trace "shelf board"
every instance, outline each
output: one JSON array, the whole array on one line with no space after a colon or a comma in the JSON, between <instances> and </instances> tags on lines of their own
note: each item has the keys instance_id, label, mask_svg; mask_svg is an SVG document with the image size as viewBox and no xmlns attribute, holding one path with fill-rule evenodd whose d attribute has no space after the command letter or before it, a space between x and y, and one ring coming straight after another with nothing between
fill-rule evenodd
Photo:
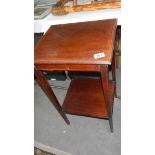
<instances>
[{"instance_id":1,"label":"shelf board","mask_svg":"<svg viewBox=\"0 0 155 155\"><path fill-rule=\"evenodd\" d=\"M88 116L93 117L99 117L101 118L108 117L108 116L105 103L102 89L101 80L99 79L93 79L80 78L72 80L72 81L68 90L66 97L62 106L64 112L71 114ZM110 100L107 101L109 102L113 102L114 94L114 87L109 87L111 88L107 95L109 96L110 94ZM113 105L112 103L109 104Z\"/></svg>"}]
</instances>

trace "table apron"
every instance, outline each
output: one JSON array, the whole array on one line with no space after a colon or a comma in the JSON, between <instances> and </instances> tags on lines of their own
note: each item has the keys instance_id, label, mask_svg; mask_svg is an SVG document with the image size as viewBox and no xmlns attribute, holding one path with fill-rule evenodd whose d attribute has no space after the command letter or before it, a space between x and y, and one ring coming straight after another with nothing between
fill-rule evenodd
<instances>
[{"instance_id":1,"label":"table apron","mask_svg":"<svg viewBox=\"0 0 155 155\"><path fill-rule=\"evenodd\" d=\"M36 64L35 66L37 70L48 71L64 71L62 70L71 71L96 71L100 72L100 65L84 64Z\"/></svg>"}]
</instances>

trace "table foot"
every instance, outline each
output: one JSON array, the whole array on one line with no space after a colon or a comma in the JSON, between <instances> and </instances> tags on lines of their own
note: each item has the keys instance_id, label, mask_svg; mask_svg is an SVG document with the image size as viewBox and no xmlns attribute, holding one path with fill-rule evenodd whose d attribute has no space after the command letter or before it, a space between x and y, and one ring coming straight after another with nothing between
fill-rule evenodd
<instances>
[{"instance_id":1,"label":"table foot","mask_svg":"<svg viewBox=\"0 0 155 155\"><path fill-rule=\"evenodd\" d=\"M70 126L70 123L65 113L63 112L62 111L62 115L61 115L68 126L69 124Z\"/></svg>"},{"instance_id":2,"label":"table foot","mask_svg":"<svg viewBox=\"0 0 155 155\"><path fill-rule=\"evenodd\" d=\"M111 132L113 133L113 122L112 118L113 117L109 118L109 123Z\"/></svg>"}]
</instances>

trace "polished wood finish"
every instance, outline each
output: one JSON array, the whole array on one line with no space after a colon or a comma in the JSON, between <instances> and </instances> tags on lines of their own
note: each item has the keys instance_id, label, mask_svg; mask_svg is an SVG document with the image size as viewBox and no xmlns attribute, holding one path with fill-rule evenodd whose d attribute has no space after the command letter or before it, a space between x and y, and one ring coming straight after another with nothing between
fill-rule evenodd
<instances>
[{"instance_id":1,"label":"polished wood finish","mask_svg":"<svg viewBox=\"0 0 155 155\"><path fill-rule=\"evenodd\" d=\"M63 110L67 113L80 115L84 115L94 117L106 118L108 115L104 98L104 95L102 89L101 80L99 79L94 79L78 78L80 79L76 79L72 80L65 99L63 105ZM114 92L114 86L112 90L111 88L110 91L106 92L107 94L105 95L109 95L110 98L113 98ZM110 85L113 85L113 83L110 83Z\"/></svg>"},{"instance_id":2,"label":"polished wood finish","mask_svg":"<svg viewBox=\"0 0 155 155\"><path fill-rule=\"evenodd\" d=\"M116 31L115 40L113 54L112 63L111 67L112 65L111 69L112 67L112 79L115 83L115 97L119 97L117 96L116 85L116 67L117 63L116 65L116 59L119 59L117 57L119 56L121 51L120 52L119 45L121 34L121 27L119 27L121 26L117 27Z\"/></svg>"},{"instance_id":3,"label":"polished wood finish","mask_svg":"<svg viewBox=\"0 0 155 155\"><path fill-rule=\"evenodd\" d=\"M83 115L93 117L108 118L111 131L113 133L113 128L112 117L114 97L115 85L115 81L109 81L108 70L108 65L112 64L113 72L113 80L115 80L115 67L113 59L114 55L113 52L115 35L117 23L117 19L113 19L109 20L77 23L75 24L67 24L52 26L42 38L35 48L34 56L35 68L35 75L39 83L45 92L48 96L55 107L68 125L69 122L65 114L66 113L74 114L79 115ZM82 71L95 71L101 74L101 79L82 79L84 78L72 79L72 80L62 107L60 105L57 99L41 71L52 71L54 70ZM93 55L101 52L105 52L105 57L97 59L95 59Z\"/></svg>"},{"instance_id":4,"label":"polished wood finish","mask_svg":"<svg viewBox=\"0 0 155 155\"><path fill-rule=\"evenodd\" d=\"M81 65L79 64L75 65L77 64L57 64L55 65L51 64L53 65L49 64L38 64L40 65L36 65L39 70L49 71L53 71L55 70L60 71L64 70L69 71L100 71L100 67L98 65L94 65L82 64Z\"/></svg>"},{"instance_id":5,"label":"polished wood finish","mask_svg":"<svg viewBox=\"0 0 155 155\"><path fill-rule=\"evenodd\" d=\"M120 45L121 35L121 26L117 26L115 38L114 49L115 54L116 56L119 55L117 56L121 55L120 47L119 43Z\"/></svg>"},{"instance_id":6,"label":"polished wood finish","mask_svg":"<svg viewBox=\"0 0 155 155\"><path fill-rule=\"evenodd\" d=\"M116 58L115 51L113 52L112 65L111 64L112 72L112 79L115 83L115 97L117 97L116 84Z\"/></svg>"},{"instance_id":7,"label":"polished wood finish","mask_svg":"<svg viewBox=\"0 0 155 155\"><path fill-rule=\"evenodd\" d=\"M101 79L102 83L103 93L106 94L106 92L109 92L112 88L109 82L109 76L108 69L108 65L101 65ZM105 103L106 107L109 120L109 123L110 127L112 133L113 131L113 126L112 119L113 105L110 103L113 103L114 98L109 96L108 93L107 95L104 95Z\"/></svg>"},{"instance_id":8,"label":"polished wood finish","mask_svg":"<svg viewBox=\"0 0 155 155\"><path fill-rule=\"evenodd\" d=\"M47 95L51 101L52 103L55 107L59 113L63 118L67 124L71 124L70 123L64 112L63 113L62 108L59 103L55 95L49 85L42 72L38 70L34 69L34 73L37 80L41 87Z\"/></svg>"},{"instance_id":9,"label":"polished wood finish","mask_svg":"<svg viewBox=\"0 0 155 155\"><path fill-rule=\"evenodd\" d=\"M121 64L120 60L121 54L121 26L117 26L116 34L115 39L114 51L116 58L116 67L119 68Z\"/></svg>"},{"instance_id":10,"label":"polished wood finish","mask_svg":"<svg viewBox=\"0 0 155 155\"><path fill-rule=\"evenodd\" d=\"M35 64L90 64L111 64L112 57L113 53L114 44L113 44L115 37L115 33L117 25L117 21L118 20L115 19L111 20L104 20L99 21L85 22L69 24L55 25L51 27L41 39L39 43L35 46L35 53L34 58ZM94 54L101 53L99 52L104 52L106 57L98 59L94 59Z\"/></svg>"},{"instance_id":11,"label":"polished wood finish","mask_svg":"<svg viewBox=\"0 0 155 155\"><path fill-rule=\"evenodd\" d=\"M104 96L103 94L100 80L92 79L73 79L68 90L63 106L63 110L68 113L74 114L85 115L96 117L103 117L107 116L107 113L105 105Z\"/></svg>"}]
</instances>

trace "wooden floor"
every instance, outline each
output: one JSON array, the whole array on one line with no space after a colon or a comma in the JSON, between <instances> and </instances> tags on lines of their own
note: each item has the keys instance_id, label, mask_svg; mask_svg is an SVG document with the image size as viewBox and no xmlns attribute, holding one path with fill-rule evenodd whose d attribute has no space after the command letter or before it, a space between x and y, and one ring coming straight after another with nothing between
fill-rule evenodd
<instances>
[{"instance_id":1,"label":"wooden floor","mask_svg":"<svg viewBox=\"0 0 155 155\"><path fill-rule=\"evenodd\" d=\"M35 147L34 148L34 155L55 155L57 154L53 154L42 150Z\"/></svg>"}]
</instances>

